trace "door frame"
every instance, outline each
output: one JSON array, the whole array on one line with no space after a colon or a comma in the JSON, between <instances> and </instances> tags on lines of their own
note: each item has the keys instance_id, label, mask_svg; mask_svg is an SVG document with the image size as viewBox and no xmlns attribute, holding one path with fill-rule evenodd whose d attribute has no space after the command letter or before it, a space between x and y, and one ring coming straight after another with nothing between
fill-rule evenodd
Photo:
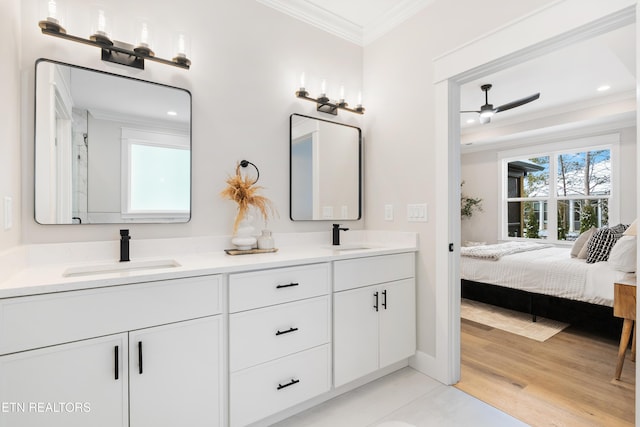
<instances>
[{"instance_id":1,"label":"door frame","mask_svg":"<svg viewBox=\"0 0 640 427\"><path fill-rule=\"evenodd\" d=\"M436 215L438 222L435 241L436 247L435 331L436 348L434 377L446 384L455 384L460 378L460 286L459 265L460 223L458 214L460 205L460 85L497 71L545 54L567 45L636 22L636 74L640 68L640 31L637 18L638 0L620 0L598 1L562 0L556 1L467 44L434 59L435 115ZM640 426L640 412L636 410L636 423ZM636 409L640 400L639 392L636 396ZM636 162L640 166L640 149ZM640 212L640 199L636 210ZM640 174L637 181L640 186Z\"/></svg>"}]
</instances>

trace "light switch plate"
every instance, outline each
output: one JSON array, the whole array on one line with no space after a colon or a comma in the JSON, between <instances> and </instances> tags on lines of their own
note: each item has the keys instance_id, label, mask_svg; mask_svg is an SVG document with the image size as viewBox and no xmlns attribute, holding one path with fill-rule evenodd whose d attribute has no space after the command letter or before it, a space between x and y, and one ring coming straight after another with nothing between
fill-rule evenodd
<instances>
[{"instance_id":1,"label":"light switch plate","mask_svg":"<svg viewBox=\"0 0 640 427\"><path fill-rule=\"evenodd\" d=\"M407 204L407 218L408 222L428 222L428 218L427 205L425 202L420 204Z\"/></svg>"}]
</instances>

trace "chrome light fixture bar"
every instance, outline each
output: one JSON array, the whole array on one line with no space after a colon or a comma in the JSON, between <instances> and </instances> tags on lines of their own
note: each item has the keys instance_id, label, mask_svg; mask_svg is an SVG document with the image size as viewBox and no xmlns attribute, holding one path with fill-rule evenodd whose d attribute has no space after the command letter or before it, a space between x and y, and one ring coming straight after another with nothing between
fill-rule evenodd
<instances>
[{"instance_id":1,"label":"chrome light fixture bar","mask_svg":"<svg viewBox=\"0 0 640 427\"><path fill-rule=\"evenodd\" d=\"M295 93L296 97L317 103L317 111L333 115L337 115L339 109L351 112L357 114L364 114L365 109L360 103L354 108L349 108L347 103L342 99L336 102L332 101L324 94L317 98L310 97L309 94L303 86L297 91Z\"/></svg>"},{"instance_id":2,"label":"chrome light fixture bar","mask_svg":"<svg viewBox=\"0 0 640 427\"><path fill-rule=\"evenodd\" d=\"M96 33L87 39L67 34L65 29L57 22L47 19L38 22L42 33L48 35L100 48L102 51L102 60L132 67L140 69L144 69L144 60L148 60L185 69L190 69L191 62L186 56L179 54L171 60L156 57L153 51L147 46L142 45L135 47L130 44L110 39L104 35Z\"/></svg>"}]
</instances>

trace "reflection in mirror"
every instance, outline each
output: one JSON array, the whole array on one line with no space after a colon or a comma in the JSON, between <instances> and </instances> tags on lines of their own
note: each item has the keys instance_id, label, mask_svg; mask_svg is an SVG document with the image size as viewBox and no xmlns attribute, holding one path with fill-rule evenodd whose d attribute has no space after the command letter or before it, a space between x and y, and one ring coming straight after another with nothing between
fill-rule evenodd
<instances>
[{"instance_id":1,"label":"reflection in mirror","mask_svg":"<svg viewBox=\"0 0 640 427\"><path fill-rule=\"evenodd\" d=\"M292 220L357 220L361 218L361 128L297 114L292 114L290 118L290 216Z\"/></svg>"},{"instance_id":2,"label":"reflection in mirror","mask_svg":"<svg viewBox=\"0 0 640 427\"><path fill-rule=\"evenodd\" d=\"M185 222L190 220L191 190L191 94L186 90L47 60L40 59L36 62L35 117L35 219L40 224L156 223Z\"/></svg>"}]
</instances>

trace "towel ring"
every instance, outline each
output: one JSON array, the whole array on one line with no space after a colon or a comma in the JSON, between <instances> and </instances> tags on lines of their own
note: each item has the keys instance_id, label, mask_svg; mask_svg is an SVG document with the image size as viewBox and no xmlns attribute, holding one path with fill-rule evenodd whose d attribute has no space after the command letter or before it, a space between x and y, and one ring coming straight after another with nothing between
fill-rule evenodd
<instances>
[{"instance_id":1,"label":"towel ring","mask_svg":"<svg viewBox=\"0 0 640 427\"><path fill-rule=\"evenodd\" d=\"M240 176L240 167L246 168L249 165L253 166L256 170L257 176L253 183L254 184L258 182L260 174L259 170L256 165L251 162L247 160L241 160L236 169L236 174Z\"/></svg>"}]
</instances>

